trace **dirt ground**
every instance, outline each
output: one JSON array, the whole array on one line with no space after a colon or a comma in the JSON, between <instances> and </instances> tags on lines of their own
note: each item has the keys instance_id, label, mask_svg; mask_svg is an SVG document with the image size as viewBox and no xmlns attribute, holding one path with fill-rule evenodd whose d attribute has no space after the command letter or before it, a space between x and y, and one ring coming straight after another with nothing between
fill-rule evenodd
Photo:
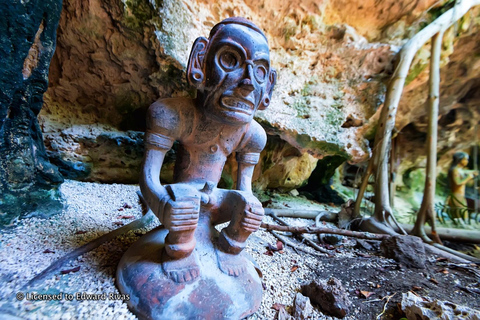
<instances>
[{"instance_id":1,"label":"dirt ground","mask_svg":"<svg viewBox=\"0 0 480 320\"><path fill-rule=\"evenodd\" d=\"M114 298L119 293L115 286L115 272L119 259L132 243L158 224L154 222L145 227L125 234L67 263L43 280L28 288L24 287L28 281L62 256L110 231L141 217L142 211L136 195L137 186L125 185L108 185L67 181L61 186L66 209L56 216L46 219L32 217L18 221L11 228L0 231L0 319L110 319L136 319L122 299ZM455 263L434 255L427 255L426 269L410 269L382 256L378 241L361 241L351 238L344 237L335 245L319 243L329 254L319 253L287 234L283 234L294 244L294 248L287 246L277 250L277 240L270 232L261 229L249 238L246 250L253 256L263 273L262 281L264 289L261 308L248 319L277 319L279 310L283 308L293 316L294 296L301 290L301 286L314 280L328 280L331 276L340 280L352 305L344 319L399 319L404 316L399 306L403 294L412 291L418 296L442 300L480 310L480 271L479 266ZM26 299L25 295L33 292L56 294L98 293L113 294L113 298L105 301L91 301L79 298L55 301L37 301ZM301 199L270 194L263 196L262 202L269 198L271 207L286 207L310 210L339 210L334 208L305 201ZM284 218L290 225L313 225L313 220L305 219ZM336 319L321 312L315 305L309 319ZM474 246L462 245L460 249L469 251ZM265 217L266 222L275 223L270 217ZM316 236L309 236L313 241L318 242ZM23 294L23 298L19 299L18 293Z\"/></svg>"},{"instance_id":2,"label":"dirt ground","mask_svg":"<svg viewBox=\"0 0 480 320\"><path fill-rule=\"evenodd\" d=\"M348 292L356 312L357 319L375 319L382 313L384 306L386 310L380 319L399 319L405 316L401 309L400 303L402 299L402 294L411 291L419 296L446 301L480 310L480 269L473 265L461 267L446 260L430 255L427 260L426 269L409 269L389 259L382 257L376 243L373 250L355 249L343 247L336 249L337 253L335 257L321 258L316 265L312 267L320 278L325 277L325 272L317 270L334 270L333 275L341 281ZM354 257L346 257L341 253L352 250L356 253ZM474 288L475 292L465 288ZM391 297L388 302L387 297Z\"/></svg>"}]
</instances>

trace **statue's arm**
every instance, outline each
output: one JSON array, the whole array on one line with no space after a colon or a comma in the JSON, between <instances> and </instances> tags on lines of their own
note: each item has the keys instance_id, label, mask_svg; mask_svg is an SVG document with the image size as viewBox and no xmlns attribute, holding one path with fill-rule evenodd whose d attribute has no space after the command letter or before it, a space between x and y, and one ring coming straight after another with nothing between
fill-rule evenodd
<instances>
[{"instance_id":1,"label":"statue's arm","mask_svg":"<svg viewBox=\"0 0 480 320\"><path fill-rule=\"evenodd\" d=\"M462 185L466 184L476 176L475 173L471 172L467 172L469 173L463 179L463 175L460 168L455 168L453 171L453 178L456 185Z\"/></svg>"},{"instance_id":2,"label":"statue's arm","mask_svg":"<svg viewBox=\"0 0 480 320\"><path fill-rule=\"evenodd\" d=\"M176 112L160 102L156 102L147 110L147 129L145 135L145 152L140 181L140 187L143 195L150 209L159 217L160 221L163 221L163 217L159 216L163 214L163 204L168 196L167 191L160 181L160 172L166 154L171 148L176 139L175 124L166 120L179 117L173 116Z\"/></svg>"},{"instance_id":3,"label":"statue's arm","mask_svg":"<svg viewBox=\"0 0 480 320\"><path fill-rule=\"evenodd\" d=\"M252 179L255 166L259 161L260 157L260 153L263 149L265 147L267 138L264 130L256 121L252 121L249 132L245 136L245 141L241 142L242 148L236 152L236 159L238 164L237 185L235 189L252 193Z\"/></svg>"}]
</instances>

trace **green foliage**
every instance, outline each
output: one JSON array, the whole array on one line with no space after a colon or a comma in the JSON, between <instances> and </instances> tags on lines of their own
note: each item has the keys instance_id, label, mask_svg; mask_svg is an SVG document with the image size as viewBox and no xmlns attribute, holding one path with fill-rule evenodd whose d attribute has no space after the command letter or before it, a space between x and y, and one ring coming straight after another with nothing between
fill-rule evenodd
<instances>
[{"instance_id":1,"label":"green foliage","mask_svg":"<svg viewBox=\"0 0 480 320\"><path fill-rule=\"evenodd\" d=\"M447 224L446 218L450 219L457 226L459 218L464 223L470 222L464 220L465 215L469 216L469 209L467 206L463 205L457 200L458 206L456 207L450 207L449 205L439 202L434 205L434 209L436 213L438 221L443 224ZM454 195L449 195L452 196Z\"/></svg>"},{"instance_id":2,"label":"green foliage","mask_svg":"<svg viewBox=\"0 0 480 320\"><path fill-rule=\"evenodd\" d=\"M408 223L413 224L415 223L419 209L415 207L413 207L407 212L408 214Z\"/></svg>"},{"instance_id":3,"label":"green foliage","mask_svg":"<svg viewBox=\"0 0 480 320\"><path fill-rule=\"evenodd\" d=\"M422 22L421 26L420 24L421 29L425 28L427 26L432 22L442 15L444 13L454 7L457 1L455 0L446 0L443 5L439 7L435 7L429 10L428 13L428 17L426 21Z\"/></svg>"},{"instance_id":4,"label":"green foliage","mask_svg":"<svg viewBox=\"0 0 480 320\"><path fill-rule=\"evenodd\" d=\"M224 172L227 170L223 170L222 172L221 179L219 183L219 187L221 188L228 189L233 189L235 186L234 180L232 175L230 173Z\"/></svg>"}]
</instances>

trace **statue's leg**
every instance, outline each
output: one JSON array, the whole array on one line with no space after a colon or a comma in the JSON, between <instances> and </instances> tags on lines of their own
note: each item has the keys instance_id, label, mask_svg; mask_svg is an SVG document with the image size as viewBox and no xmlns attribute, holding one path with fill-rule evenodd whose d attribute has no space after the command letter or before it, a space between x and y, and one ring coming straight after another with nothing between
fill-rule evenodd
<instances>
[{"instance_id":1,"label":"statue's leg","mask_svg":"<svg viewBox=\"0 0 480 320\"><path fill-rule=\"evenodd\" d=\"M174 259L182 259L188 257L192 252L195 247L196 241L194 235L195 230L196 226L190 229L186 230L178 231L174 228L170 228L167 236L165 242L165 250L168 256Z\"/></svg>"},{"instance_id":2,"label":"statue's leg","mask_svg":"<svg viewBox=\"0 0 480 320\"><path fill-rule=\"evenodd\" d=\"M195 227L192 230L176 231L170 229L165 241L165 246L162 255L162 266L165 273L173 280L177 282L187 282L196 279L199 275L199 268L194 254L192 253L196 243L194 236Z\"/></svg>"},{"instance_id":3,"label":"statue's leg","mask_svg":"<svg viewBox=\"0 0 480 320\"><path fill-rule=\"evenodd\" d=\"M246 197L244 194L237 191L231 191L222 205L220 211L228 211L232 213L231 220L228 226L222 229L219 241L219 245L221 250L227 253L234 254L240 253L244 248L248 237L259 228L263 217L264 211L259 201L254 196Z\"/></svg>"},{"instance_id":4,"label":"statue's leg","mask_svg":"<svg viewBox=\"0 0 480 320\"><path fill-rule=\"evenodd\" d=\"M217 253L220 269L224 272L232 276L237 276L245 271L247 261L238 254L246 247L246 241L250 234L258 229L261 223L263 216L263 209L259 201L253 196L248 196L238 191L228 191L223 198L218 211L222 221L228 221L227 217L231 218L228 226L223 228L219 236L217 248Z\"/></svg>"},{"instance_id":5,"label":"statue's leg","mask_svg":"<svg viewBox=\"0 0 480 320\"><path fill-rule=\"evenodd\" d=\"M177 282L184 282L196 279L199 275L199 268L194 254L192 254L196 244L195 233L197 225L198 213L192 214L190 208L179 208L174 211L168 224L168 233L165 239L165 246L162 255L162 266L166 274L173 280Z\"/></svg>"}]
</instances>

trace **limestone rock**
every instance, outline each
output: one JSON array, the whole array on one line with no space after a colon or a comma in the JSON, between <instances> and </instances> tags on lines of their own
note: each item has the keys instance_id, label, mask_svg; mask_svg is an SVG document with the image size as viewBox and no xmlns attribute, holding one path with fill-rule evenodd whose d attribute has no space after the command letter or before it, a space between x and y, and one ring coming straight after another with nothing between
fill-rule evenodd
<instances>
[{"instance_id":1,"label":"limestone rock","mask_svg":"<svg viewBox=\"0 0 480 320\"><path fill-rule=\"evenodd\" d=\"M417 296L410 292L407 293L402 293L402 298L401 305L402 311L404 311L408 319L413 319L432 320L437 319L448 320L461 319L476 320L480 319L480 311L465 306L457 305L453 303L445 301L433 300Z\"/></svg>"},{"instance_id":2,"label":"limestone rock","mask_svg":"<svg viewBox=\"0 0 480 320\"><path fill-rule=\"evenodd\" d=\"M412 236L406 236L401 235L397 236L392 236L382 240L381 244L381 248L385 257L393 259L409 268L418 268L422 269L425 268L425 263L426 259L425 250L422 240L418 237Z\"/></svg>"},{"instance_id":3,"label":"limestone rock","mask_svg":"<svg viewBox=\"0 0 480 320\"><path fill-rule=\"evenodd\" d=\"M144 131L145 110L155 99L176 96L194 96L185 79L185 68L192 43L197 36L206 36L213 25L224 18L235 15L251 19L266 32L271 48L271 60L279 75L270 107L256 116L271 136L277 136L298 151L299 156L291 164L286 156L268 179L258 182L258 186L291 189L301 185L314 162L326 156L338 156L354 164L366 160L371 153L366 138L372 138L384 98L385 86L393 70L394 58L401 45L419 29L422 21L433 19L440 4L433 0L416 2L388 0L384 2L348 0L338 1L328 0L319 5L311 1L263 0L202 1L198 0L134 1L92 0L87 3L80 0L65 0L58 33L58 44L51 68L48 96L41 115L44 123L59 123L59 130L49 131L53 126L44 127L45 135L56 134L73 125L107 125L118 131ZM446 147L468 146L473 140L473 126L478 112L471 106L478 106L478 82L479 55L475 54L479 35L476 10L461 22L460 38L446 33L442 73L441 117L445 117L446 136L440 139L440 144ZM397 116L397 131L413 124L421 134L425 123L426 80L429 51L425 48L415 59ZM451 108L461 113L472 114L465 139L460 137L461 126L448 127ZM424 149L422 135L406 140L412 145ZM112 181L117 173L108 178L106 171L104 176L90 176L89 180ZM64 154L52 149L52 155L66 160ZM269 159L265 156L261 166L269 168ZM297 171L294 178L286 171ZM72 147L72 158L76 151ZM262 176L271 174L263 171Z\"/></svg>"},{"instance_id":4,"label":"limestone rock","mask_svg":"<svg viewBox=\"0 0 480 320\"><path fill-rule=\"evenodd\" d=\"M351 303L347 293L338 279L331 277L328 281L322 280L315 280L308 284L302 285L302 294L310 298L313 303L318 305L323 313L340 318L345 317L349 311Z\"/></svg>"}]
</instances>

